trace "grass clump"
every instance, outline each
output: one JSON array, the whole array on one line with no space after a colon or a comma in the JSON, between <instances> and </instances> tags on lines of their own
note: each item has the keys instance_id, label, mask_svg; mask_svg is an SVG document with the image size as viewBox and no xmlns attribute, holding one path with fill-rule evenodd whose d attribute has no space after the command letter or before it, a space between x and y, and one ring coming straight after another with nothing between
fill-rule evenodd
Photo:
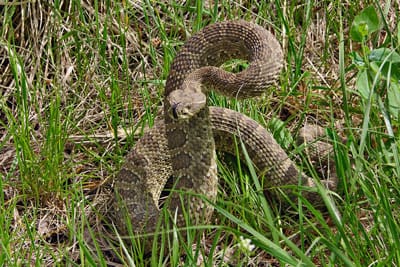
<instances>
[{"instance_id":1,"label":"grass clump","mask_svg":"<svg viewBox=\"0 0 400 267\"><path fill-rule=\"evenodd\" d=\"M9 266L20 265L110 265L118 263L131 266L194 265L257 265L262 264L318 266L396 266L400 264L399 217L399 124L400 88L398 2L364 3L337 1L275 2L251 1L120 1L73 1L0 1L0 91L0 205L0 264ZM110 182L123 161L127 152L147 127L151 127L160 109L165 81L172 61L180 47L189 36L210 23L228 19L243 19L256 22L275 33L285 52L286 63L280 79L280 86L260 98L240 102L213 94L209 96L210 104L237 109L255 119L271 131L282 146L292 155L301 154L301 147L295 147L293 140L304 123L315 122L325 126L329 137L335 146L335 163L340 182L337 194L322 191L327 211L320 211L301 197L298 202L283 206L277 201L268 202L260 191L259 178L251 169L246 173L239 164L219 165L221 184L214 220L208 225L189 225L185 237L179 235L154 245L152 256L144 255L141 242L123 243L111 225L104 224L103 217L112 194ZM311 165L303 161L302 169L317 177ZM235 69L235 62L225 67Z\"/></svg>"}]
</instances>

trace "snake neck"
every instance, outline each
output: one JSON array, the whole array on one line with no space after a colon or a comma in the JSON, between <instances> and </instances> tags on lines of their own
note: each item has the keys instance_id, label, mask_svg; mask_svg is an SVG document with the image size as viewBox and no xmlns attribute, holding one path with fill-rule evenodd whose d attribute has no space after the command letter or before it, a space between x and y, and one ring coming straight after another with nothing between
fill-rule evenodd
<instances>
[{"instance_id":1,"label":"snake neck","mask_svg":"<svg viewBox=\"0 0 400 267\"><path fill-rule=\"evenodd\" d=\"M188 120L180 121L175 121L166 116L166 133L168 148L169 149L172 163L173 176L177 178L180 177L197 175L196 179L200 182L202 176L205 175L207 167L213 159L213 151L215 147L209 114L209 109L206 107L195 116ZM189 185L188 185L188 188L196 188ZM187 180L192 180L192 177L191 177Z\"/></svg>"},{"instance_id":2,"label":"snake neck","mask_svg":"<svg viewBox=\"0 0 400 267\"><path fill-rule=\"evenodd\" d=\"M184 214L181 209L184 208L188 214L193 215L191 219L198 222L203 218L202 214L207 216L212 212L212 208L200 199L198 195L204 196L212 201L216 199L217 189L217 173L215 147L208 108L204 108L197 115L190 119L185 121L172 121L167 118L168 123L165 124L168 147L171 159L173 184L174 182L173 190L170 196L169 210L173 211L178 210L178 214ZM180 221L178 224L182 225L184 221ZM185 218L178 218L179 221Z\"/></svg>"}]
</instances>

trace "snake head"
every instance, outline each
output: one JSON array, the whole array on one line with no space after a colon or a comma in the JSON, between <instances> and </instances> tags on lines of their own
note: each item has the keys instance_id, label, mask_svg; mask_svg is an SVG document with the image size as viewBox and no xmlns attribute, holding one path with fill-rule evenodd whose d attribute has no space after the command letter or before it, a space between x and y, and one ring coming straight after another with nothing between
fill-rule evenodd
<instances>
[{"instance_id":1,"label":"snake head","mask_svg":"<svg viewBox=\"0 0 400 267\"><path fill-rule=\"evenodd\" d=\"M176 90L171 92L167 98L170 107L168 115L175 120L188 120L194 116L206 106L206 96L201 92L197 92L181 90Z\"/></svg>"}]
</instances>

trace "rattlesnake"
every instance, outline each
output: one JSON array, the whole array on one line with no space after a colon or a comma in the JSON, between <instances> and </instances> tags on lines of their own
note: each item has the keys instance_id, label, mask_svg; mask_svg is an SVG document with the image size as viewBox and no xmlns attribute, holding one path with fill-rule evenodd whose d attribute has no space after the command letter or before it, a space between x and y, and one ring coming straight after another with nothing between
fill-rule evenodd
<instances>
[{"instance_id":1,"label":"rattlesnake","mask_svg":"<svg viewBox=\"0 0 400 267\"><path fill-rule=\"evenodd\" d=\"M259 174L265 177L264 185L266 192L269 188L287 185L315 186L313 180L299 171L283 150L263 127L243 114L225 108L207 107L205 94L210 88L230 97L243 98L257 96L263 93L267 87L275 82L283 64L283 55L281 47L273 35L262 27L245 21L227 21L213 24L204 28L188 40L174 60L166 83L164 107L164 118L157 119L154 125L135 145L115 179L115 188L117 200L116 210L119 215L115 220L119 230L126 233L125 215L128 214L134 233L147 233L155 231L160 214L159 199L167 180L173 176L174 189L191 193L183 194L173 191L169 197L169 209L172 217L176 211L178 215L177 224L184 225L183 206L193 224L210 218L214 208L197 195L205 196L211 203L216 199L218 182L215 150L234 152L232 145L234 136L243 141L247 151ZM227 72L217 67L231 58L248 60L249 64L248 68L236 74ZM335 189L336 181L333 181L331 189Z\"/></svg>"}]
</instances>

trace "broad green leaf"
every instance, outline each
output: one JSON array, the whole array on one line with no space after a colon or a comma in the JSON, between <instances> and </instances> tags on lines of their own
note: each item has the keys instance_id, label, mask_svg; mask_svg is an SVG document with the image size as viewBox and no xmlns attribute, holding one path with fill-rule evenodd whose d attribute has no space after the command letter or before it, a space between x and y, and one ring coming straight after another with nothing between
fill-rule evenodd
<instances>
[{"instance_id":1,"label":"broad green leaf","mask_svg":"<svg viewBox=\"0 0 400 267\"><path fill-rule=\"evenodd\" d=\"M396 63L400 63L400 55L396 52L391 49L387 48L380 48L372 50L369 56L369 60L372 61L382 61L386 60L386 62Z\"/></svg>"},{"instance_id":2,"label":"broad green leaf","mask_svg":"<svg viewBox=\"0 0 400 267\"><path fill-rule=\"evenodd\" d=\"M358 67L364 67L365 65L364 59L356 52L350 52L350 56L352 60L353 64L354 64Z\"/></svg>"},{"instance_id":3,"label":"broad green leaf","mask_svg":"<svg viewBox=\"0 0 400 267\"><path fill-rule=\"evenodd\" d=\"M400 55L392 49L386 48L379 48L371 51L370 56L369 54L369 59L371 63L371 68L374 72L379 74L382 79L388 79L392 81L396 81L400 80Z\"/></svg>"},{"instance_id":4,"label":"broad green leaf","mask_svg":"<svg viewBox=\"0 0 400 267\"><path fill-rule=\"evenodd\" d=\"M397 120L400 114L400 90L399 83L397 82L393 82L389 85L391 85L388 89L388 93L387 91L388 97L388 103L390 114Z\"/></svg>"},{"instance_id":5,"label":"broad green leaf","mask_svg":"<svg viewBox=\"0 0 400 267\"><path fill-rule=\"evenodd\" d=\"M351 38L355 41L360 42L364 39L365 39L374 32L378 30L379 30L380 25L378 16L373 6L369 6L360 12L360 14L356 16L352 24L350 32Z\"/></svg>"},{"instance_id":6,"label":"broad green leaf","mask_svg":"<svg viewBox=\"0 0 400 267\"><path fill-rule=\"evenodd\" d=\"M364 100L368 99L370 91L370 86L368 78L368 74L366 70L363 70L359 72L357 76L356 86L357 90L361 96Z\"/></svg>"}]
</instances>

